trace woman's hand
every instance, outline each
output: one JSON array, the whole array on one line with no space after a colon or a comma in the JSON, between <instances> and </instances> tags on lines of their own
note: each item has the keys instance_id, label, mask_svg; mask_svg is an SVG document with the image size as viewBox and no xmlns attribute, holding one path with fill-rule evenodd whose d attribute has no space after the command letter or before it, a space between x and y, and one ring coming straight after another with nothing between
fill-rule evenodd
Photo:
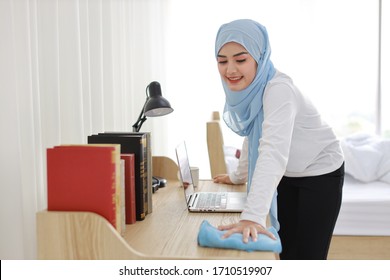
<instances>
[{"instance_id":1,"label":"woman's hand","mask_svg":"<svg viewBox=\"0 0 390 280\"><path fill-rule=\"evenodd\" d=\"M221 237L223 238L227 238L234 233L242 233L243 235L243 241L244 243L248 243L249 239L250 236L254 242L257 241L257 236L259 233L264 234L268 236L272 239L276 240L276 238L272 233L267 230L261 225L252 221L246 220L242 220L237 223L228 225L224 225L218 226L219 231L220 230L227 230L227 232Z\"/></svg>"},{"instance_id":2,"label":"woman's hand","mask_svg":"<svg viewBox=\"0 0 390 280\"><path fill-rule=\"evenodd\" d=\"M228 174L220 174L216 175L213 179L214 184L215 183L230 184L232 185L233 184L231 180L230 179Z\"/></svg>"}]
</instances>

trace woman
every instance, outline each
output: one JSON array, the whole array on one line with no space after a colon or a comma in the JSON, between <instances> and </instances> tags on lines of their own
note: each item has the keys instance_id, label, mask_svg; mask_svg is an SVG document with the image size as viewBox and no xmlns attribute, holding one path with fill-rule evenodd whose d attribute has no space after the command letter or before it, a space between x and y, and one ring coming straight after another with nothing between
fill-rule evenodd
<instances>
[{"instance_id":1,"label":"woman","mask_svg":"<svg viewBox=\"0 0 390 280\"><path fill-rule=\"evenodd\" d=\"M227 125L236 133L245 137L238 168L234 173L217 175L213 180L218 183L239 184L247 182L248 190L247 203L238 223L218 227L222 230L227 230L224 239L234 233L243 233L243 242L249 242L249 236L255 241L259 232L274 238L272 234L266 230L266 217L270 213L271 223L279 232L283 249L280 259L326 259L331 239L341 204L344 175L344 161L339 142L331 128L322 119L315 107L295 86L291 78L275 69L270 59L271 50L266 29L257 22L245 19L235 21L222 25L217 34L215 50L219 71L226 96L223 118Z\"/></svg>"}]
</instances>

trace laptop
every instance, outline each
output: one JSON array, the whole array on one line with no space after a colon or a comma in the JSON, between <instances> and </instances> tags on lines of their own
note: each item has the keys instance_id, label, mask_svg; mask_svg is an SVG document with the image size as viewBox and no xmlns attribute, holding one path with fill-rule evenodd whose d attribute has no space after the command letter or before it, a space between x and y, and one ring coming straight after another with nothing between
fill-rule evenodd
<instances>
[{"instance_id":1,"label":"laptop","mask_svg":"<svg viewBox=\"0 0 390 280\"><path fill-rule=\"evenodd\" d=\"M195 191L189 161L185 142L181 142L176 148L176 153L179 170L188 210L191 212L242 212L243 209L246 202L247 194L246 192L205 192Z\"/></svg>"}]
</instances>

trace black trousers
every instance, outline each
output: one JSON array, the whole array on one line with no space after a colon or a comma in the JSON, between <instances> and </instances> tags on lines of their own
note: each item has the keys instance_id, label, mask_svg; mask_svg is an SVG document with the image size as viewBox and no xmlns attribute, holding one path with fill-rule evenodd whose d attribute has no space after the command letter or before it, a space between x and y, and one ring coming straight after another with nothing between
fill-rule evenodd
<instances>
[{"instance_id":1,"label":"black trousers","mask_svg":"<svg viewBox=\"0 0 390 280\"><path fill-rule=\"evenodd\" d=\"M290 177L283 177L278 186L278 218L280 225L280 229L279 233L282 244L282 252L279 259L286 260L322 260L327 259L328 252L334 228L340 209L342 198L342 190L344 179L344 163L340 168L333 172L319 176L303 177L296 178Z\"/></svg>"}]
</instances>

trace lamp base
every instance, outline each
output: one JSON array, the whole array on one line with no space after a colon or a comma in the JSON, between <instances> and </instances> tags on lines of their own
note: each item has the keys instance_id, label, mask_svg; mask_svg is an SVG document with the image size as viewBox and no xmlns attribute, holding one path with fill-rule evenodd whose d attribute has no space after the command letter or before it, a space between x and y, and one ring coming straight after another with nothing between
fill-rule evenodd
<instances>
[{"instance_id":1,"label":"lamp base","mask_svg":"<svg viewBox=\"0 0 390 280\"><path fill-rule=\"evenodd\" d=\"M168 181L164 178L157 176L153 176L152 183L152 187L153 193L157 191L160 188L162 188L166 186L167 182Z\"/></svg>"}]
</instances>

